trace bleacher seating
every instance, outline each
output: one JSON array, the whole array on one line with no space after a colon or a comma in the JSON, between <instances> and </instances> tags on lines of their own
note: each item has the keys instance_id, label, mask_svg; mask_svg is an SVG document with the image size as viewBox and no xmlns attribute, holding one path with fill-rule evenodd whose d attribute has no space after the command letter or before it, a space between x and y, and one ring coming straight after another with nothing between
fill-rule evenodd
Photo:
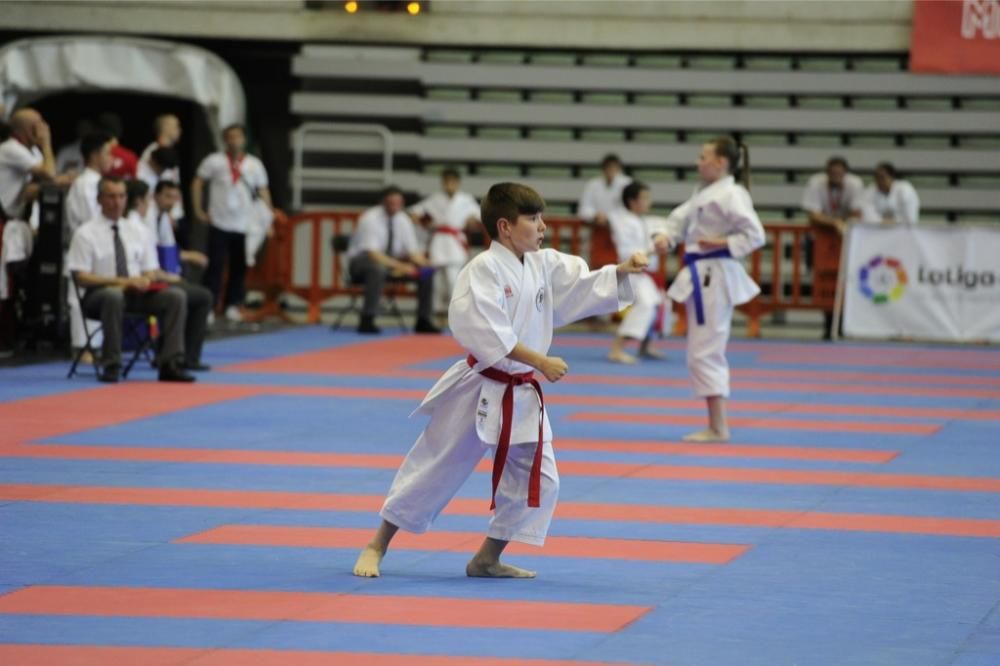
<instances>
[{"instance_id":1,"label":"bleacher seating","mask_svg":"<svg viewBox=\"0 0 1000 666\"><path fill-rule=\"evenodd\" d=\"M303 82L290 106L303 121L378 122L393 130L394 180L407 191L434 191L441 166L454 164L466 170L466 189L479 196L498 178L520 179L539 187L555 212L571 213L584 179L596 173L601 155L618 152L634 175L652 183L657 209L664 210L686 198L695 182L694 162L700 143L721 132L735 131L752 147L753 197L763 217L801 218L798 209L804 182L832 154L844 155L860 175L868 176L877 161L890 160L920 191L924 219L979 220L1000 218L1000 80L994 77L913 75L905 70L905 59L897 56L856 56L628 54L319 46L307 45L293 61L293 74ZM301 176L304 208L368 204L380 182L381 144L363 136L315 136L305 143Z\"/></svg>"}]
</instances>

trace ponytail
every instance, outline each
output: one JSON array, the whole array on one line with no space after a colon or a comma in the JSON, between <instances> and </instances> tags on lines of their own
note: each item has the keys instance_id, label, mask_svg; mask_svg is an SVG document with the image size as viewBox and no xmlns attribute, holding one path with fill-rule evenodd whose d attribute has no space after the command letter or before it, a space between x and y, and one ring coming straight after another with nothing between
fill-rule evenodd
<instances>
[{"instance_id":1,"label":"ponytail","mask_svg":"<svg viewBox=\"0 0 1000 666\"><path fill-rule=\"evenodd\" d=\"M750 166L749 149L747 145L743 143L739 143L738 145L742 163L740 175L740 179L744 187L748 190L750 189Z\"/></svg>"},{"instance_id":2,"label":"ponytail","mask_svg":"<svg viewBox=\"0 0 1000 666\"><path fill-rule=\"evenodd\" d=\"M710 142L716 154L727 159L729 166L729 173L742 183L749 190L749 154L747 146L739 142L731 136L720 136Z\"/></svg>"}]
</instances>

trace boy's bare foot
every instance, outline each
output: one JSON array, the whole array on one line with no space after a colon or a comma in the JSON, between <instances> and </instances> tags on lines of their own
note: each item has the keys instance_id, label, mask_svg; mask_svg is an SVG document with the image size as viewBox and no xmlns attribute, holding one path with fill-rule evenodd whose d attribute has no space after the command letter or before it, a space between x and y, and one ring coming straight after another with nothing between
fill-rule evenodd
<instances>
[{"instance_id":1,"label":"boy's bare foot","mask_svg":"<svg viewBox=\"0 0 1000 666\"><path fill-rule=\"evenodd\" d=\"M515 578L536 578L536 572L520 568L515 566L502 563L498 561L493 563L483 563L473 559L467 565L466 570L467 576L472 577Z\"/></svg>"},{"instance_id":2,"label":"boy's bare foot","mask_svg":"<svg viewBox=\"0 0 1000 666\"><path fill-rule=\"evenodd\" d=\"M720 442L728 442L730 438L729 432L720 433L710 428L697 432L688 434L683 437L683 441L697 443Z\"/></svg>"},{"instance_id":3,"label":"boy's bare foot","mask_svg":"<svg viewBox=\"0 0 1000 666\"><path fill-rule=\"evenodd\" d=\"M353 575L361 577L380 577L379 566L384 554L370 544L363 549L356 562L353 571Z\"/></svg>"},{"instance_id":4,"label":"boy's bare foot","mask_svg":"<svg viewBox=\"0 0 1000 666\"><path fill-rule=\"evenodd\" d=\"M627 365L636 363L636 358L624 352L613 351L608 354L608 359L613 362Z\"/></svg>"}]
</instances>

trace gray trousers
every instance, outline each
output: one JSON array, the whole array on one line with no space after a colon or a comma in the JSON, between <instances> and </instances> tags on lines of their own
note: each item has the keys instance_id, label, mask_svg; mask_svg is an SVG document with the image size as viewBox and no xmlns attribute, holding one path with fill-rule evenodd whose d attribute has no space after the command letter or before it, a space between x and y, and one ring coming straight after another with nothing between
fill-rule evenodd
<instances>
[{"instance_id":1,"label":"gray trousers","mask_svg":"<svg viewBox=\"0 0 1000 666\"><path fill-rule=\"evenodd\" d=\"M121 354L123 319L125 312L152 315L157 317L162 344L158 360L161 365L166 362L182 359L184 355L184 338L187 308L187 297L184 290L172 286L156 292L142 293L111 287L88 289L82 303L82 311L88 318L101 319L103 333L102 366L121 365Z\"/></svg>"},{"instance_id":2,"label":"gray trousers","mask_svg":"<svg viewBox=\"0 0 1000 666\"><path fill-rule=\"evenodd\" d=\"M171 286L181 289L186 295L186 319L184 339L184 346L185 360L192 365L200 362L204 340L206 336L208 314L212 308L214 301L212 292L206 287L183 280Z\"/></svg>"},{"instance_id":3,"label":"gray trousers","mask_svg":"<svg viewBox=\"0 0 1000 666\"><path fill-rule=\"evenodd\" d=\"M418 279L406 278L389 278L389 271L385 266L374 261L366 254L362 253L354 257L351 261L349 267L351 282L364 288L364 302L361 315L368 317L373 317L377 315L379 302L381 298L385 283L389 279L395 280L416 282L417 290L418 310L417 314L418 320L430 320L433 302L433 277L429 275Z\"/></svg>"}]
</instances>

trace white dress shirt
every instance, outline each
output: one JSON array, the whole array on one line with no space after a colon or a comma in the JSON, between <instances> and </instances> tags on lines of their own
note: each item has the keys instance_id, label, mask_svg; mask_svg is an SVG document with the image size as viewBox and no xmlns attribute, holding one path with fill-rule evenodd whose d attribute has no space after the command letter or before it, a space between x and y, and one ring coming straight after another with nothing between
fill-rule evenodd
<instances>
[{"instance_id":1,"label":"white dress shirt","mask_svg":"<svg viewBox=\"0 0 1000 666\"><path fill-rule=\"evenodd\" d=\"M64 208L65 212L65 225L71 234L82 225L99 214L100 210L97 202L98 186L101 179L101 174L87 166L73 182L66 196Z\"/></svg>"},{"instance_id":2,"label":"white dress shirt","mask_svg":"<svg viewBox=\"0 0 1000 666\"><path fill-rule=\"evenodd\" d=\"M387 213L380 204L369 209L361 215L350 241L346 255L349 260L365 252L376 251L384 253L396 258L405 258L420 251L412 221L404 211L400 211L392 217L393 239L391 251L387 251L388 237Z\"/></svg>"},{"instance_id":3,"label":"white dress shirt","mask_svg":"<svg viewBox=\"0 0 1000 666\"><path fill-rule=\"evenodd\" d=\"M0 204L8 216L14 217L16 213L16 204L23 188L32 179L31 170L44 162L44 156L37 146L26 146L13 137L0 144Z\"/></svg>"},{"instance_id":4,"label":"white dress shirt","mask_svg":"<svg viewBox=\"0 0 1000 666\"><path fill-rule=\"evenodd\" d=\"M632 182L632 178L619 172L609 185L603 175L591 179L586 185L577 207L577 215L584 221L592 221L597 214L608 216L616 209L624 207L622 200L622 192L626 186Z\"/></svg>"},{"instance_id":5,"label":"white dress shirt","mask_svg":"<svg viewBox=\"0 0 1000 666\"><path fill-rule=\"evenodd\" d=\"M255 192L268 186L268 177L262 162L254 156L248 154L243 157L239 165L241 177L234 182L228 156L223 152L217 152L206 157L198 167L197 176L208 183L209 208L208 212L213 226L224 231L239 233L247 233L252 216L256 215L254 208L255 195L251 193L251 188Z\"/></svg>"},{"instance_id":6,"label":"white dress shirt","mask_svg":"<svg viewBox=\"0 0 1000 666\"><path fill-rule=\"evenodd\" d=\"M67 269L72 272L83 272L106 278L117 277L116 268L114 234L112 228L113 222L101 214L82 225L74 234L67 259ZM154 244L147 230L137 222L126 218L122 218L117 221L122 244L125 250L128 277L137 277L145 272L157 270L159 266Z\"/></svg>"}]
</instances>

